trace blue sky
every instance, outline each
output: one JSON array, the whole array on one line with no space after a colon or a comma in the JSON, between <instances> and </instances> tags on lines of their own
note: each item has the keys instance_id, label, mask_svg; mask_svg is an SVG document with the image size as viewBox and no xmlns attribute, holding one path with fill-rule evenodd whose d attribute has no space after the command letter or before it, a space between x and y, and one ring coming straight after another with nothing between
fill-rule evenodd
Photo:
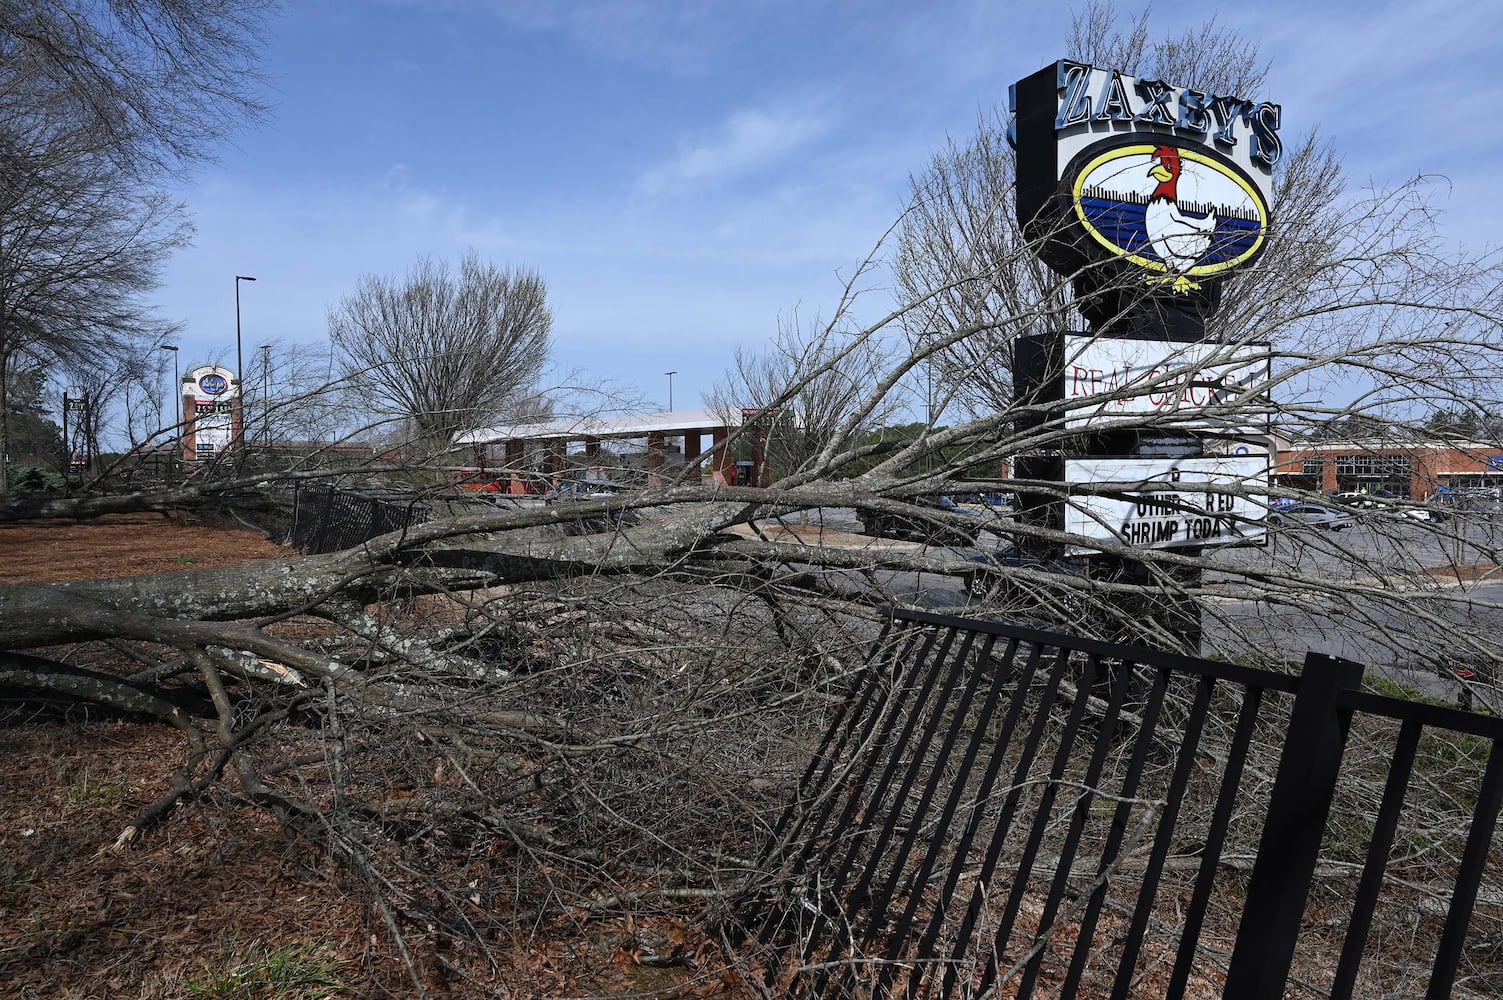
<instances>
[{"instance_id":1,"label":"blue sky","mask_svg":"<svg viewBox=\"0 0 1503 1000\"><path fill-rule=\"evenodd\" d=\"M240 287L244 345L325 344L327 311L367 273L402 274L422 254L456 261L470 247L494 262L535 268L549 282L558 363L665 404L670 369L677 408L690 408L723 372L736 345L760 346L787 316L828 316L848 275L900 213L909 179L950 136L967 137L979 115L1005 103L1007 85L1060 57L1071 14L1069 5L951 0L922 4L873 0L293 0L271 27L267 55L272 112L266 125L244 129L180 190L197 230L195 245L173 259L156 300L164 318L180 321L183 369L206 359L234 362L235 274L259 279ZM1431 174L1448 239L1475 248L1494 241L1503 85L1496 70L1503 52L1503 6L1484 2L1276 2L1236 8L1162 1L1151 8L1155 35L1175 34L1212 16L1257 43L1273 65L1267 93L1244 96L1282 103L1285 137L1318 127L1357 183L1393 184Z\"/></svg>"}]
</instances>

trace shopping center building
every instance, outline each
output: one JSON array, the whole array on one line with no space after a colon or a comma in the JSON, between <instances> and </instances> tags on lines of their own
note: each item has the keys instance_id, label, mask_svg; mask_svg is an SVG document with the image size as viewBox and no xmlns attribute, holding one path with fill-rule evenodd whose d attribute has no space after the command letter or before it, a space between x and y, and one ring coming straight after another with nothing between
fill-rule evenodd
<instances>
[{"instance_id":1,"label":"shopping center building","mask_svg":"<svg viewBox=\"0 0 1503 1000\"><path fill-rule=\"evenodd\" d=\"M1346 491L1375 493L1381 491L1413 500L1427 499L1443 486L1453 491L1469 488L1503 488L1503 447L1496 443L1465 441L1330 441L1312 442L1276 438L1277 457L1272 471L1276 481L1285 487L1330 493Z\"/></svg>"}]
</instances>

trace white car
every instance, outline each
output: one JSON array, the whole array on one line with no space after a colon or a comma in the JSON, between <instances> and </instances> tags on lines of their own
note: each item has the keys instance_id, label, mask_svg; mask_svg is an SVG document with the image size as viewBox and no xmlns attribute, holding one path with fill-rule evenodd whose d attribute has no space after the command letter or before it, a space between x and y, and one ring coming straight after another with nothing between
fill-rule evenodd
<instances>
[{"instance_id":1,"label":"white car","mask_svg":"<svg viewBox=\"0 0 1503 1000\"><path fill-rule=\"evenodd\" d=\"M1351 527L1356 523L1356 519L1350 512L1313 503L1293 503L1274 506L1268 513L1266 523L1271 527L1301 526L1340 530Z\"/></svg>"}]
</instances>

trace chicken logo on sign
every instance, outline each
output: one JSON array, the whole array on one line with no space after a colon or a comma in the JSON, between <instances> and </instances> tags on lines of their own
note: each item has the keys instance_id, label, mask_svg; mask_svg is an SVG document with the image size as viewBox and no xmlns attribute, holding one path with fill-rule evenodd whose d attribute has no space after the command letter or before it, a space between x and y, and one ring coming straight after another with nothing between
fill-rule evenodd
<instances>
[{"instance_id":1,"label":"chicken logo on sign","mask_svg":"<svg viewBox=\"0 0 1503 1000\"><path fill-rule=\"evenodd\" d=\"M1148 271L1148 282L1182 295L1200 288L1199 279L1220 274L1251 259L1261 248L1269 214L1260 191L1232 165L1197 150L1174 145L1133 143L1094 153L1078 172L1072 189L1076 219L1087 234L1106 251Z\"/></svg>"},{"instance_id":2,"label":"chicken logo on sign","mask_svg":"<svg viewBox=\"0 0 1503 1000\"><path fill-rule=\"evenodd\" d=\"M1017 151L1016 213L1020 224L1044 263L1074 283L1078 305L1089 323L1122 326L1125 315L1144 328L1168 325L1191 339L1202 334L1205 320L1219 305L1220 281L1236 268L1251 263L1266 245L1273 171L1282 154L1280 105L1129 76L1121 71L1062 60L1018 82L1010 91L1009 137Z\"/></svg>"}]
</instances>

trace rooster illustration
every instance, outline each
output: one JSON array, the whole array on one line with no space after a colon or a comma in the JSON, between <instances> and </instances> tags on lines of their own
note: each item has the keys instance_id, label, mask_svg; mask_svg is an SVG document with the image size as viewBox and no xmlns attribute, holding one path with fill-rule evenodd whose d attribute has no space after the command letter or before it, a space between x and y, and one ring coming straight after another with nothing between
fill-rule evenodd
<instances>
[{"instance_id":1,"label":"rooster illustration","mask_svg":"<svg viewBox=\"0 0 1503 1000\"><path fill-rule=\"evenodd\" d=\"M1176 148L1160 145L1153 153L1154 164L1147 173L1159 182L1150 196L1145 212L1144 224L1149 243L1174 277L1166 280L1176 292L1183 293L1199 287L1187 277L1188 272L1210 249L1217 222L1216 213L1212 211L1202 218L1182 214L1177 204L1177 183L1181 173L1180 153Z\"/></svg>"}]
</instances>

